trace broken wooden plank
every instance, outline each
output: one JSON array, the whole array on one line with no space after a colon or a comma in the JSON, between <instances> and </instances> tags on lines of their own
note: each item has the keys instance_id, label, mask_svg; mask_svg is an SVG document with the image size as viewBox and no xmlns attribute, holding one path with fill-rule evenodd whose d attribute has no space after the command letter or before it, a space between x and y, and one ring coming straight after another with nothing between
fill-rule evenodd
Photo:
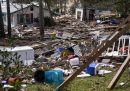
<instances>
[{"instance_id":1,"label":"broken wooden plank","mask_svg":"<svg viewBox=\"0 0 130 91\"><path fill-rule=\"evenodd\" d=\"M29 47L32 47L34 49L38 49L43 47L45 45L41 44L35 44Z\"/></svg>"},{"instance_id":2,"label":"broken wooden plank","mask_svg":"<svg viewBox=\"0 0 130 91\"><path fill-rule=\"evenodd\" d=\"M98 45L100 46L96 48L95 51L91 51L93 52L89 54L91 55L83 57L84 59L84 64L80 67L81 68L76 71L71 75L58 87L57 86L57 90L61 90L71 82L69 81L71 81L83 70L94 60L99 56L100 56L102 52L103 52L117 40L118 40L118 38L122 36L124 33L130 29L130 15L116 30L114 34L110 35L112 36L108 38L105 42L101 43L101 45Z\"/></svg>"},{"instance_id":3,"label":"broken wooden plank","mask_svg":"<svg viewBox=\"0 0 130 91\"><path fill-rule=\"evenodd\" d=\"M116 75L115 75L110 83L107 88L112 89L113 89L120 78L124 71L128 65L130 59L130 55L128 55L124 62L121 66L119 70L117 71Z\"/></svg>"}]
</instances>

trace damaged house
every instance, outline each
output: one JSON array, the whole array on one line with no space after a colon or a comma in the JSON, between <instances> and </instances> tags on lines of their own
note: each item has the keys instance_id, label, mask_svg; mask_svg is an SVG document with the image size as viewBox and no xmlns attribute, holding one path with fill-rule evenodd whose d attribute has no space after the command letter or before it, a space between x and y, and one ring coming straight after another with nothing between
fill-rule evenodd
<instances>
[{"instance_id":1,"label":"damaged house","mask_svg":"<svg viewBox=\"0 0 130 91\"><path fill-rule=\"evenodd\" d=\"M28 25L32 25L34 21L34 19L35 19L39 17L39 7L37 3L25 4L14 3L10 3L10 7L11 19L11 23L12 27L14 27L18 25L24 24ZM7 25L7 9L6 2L3 2L2 5L3 19L5 25ZM43 9L44 11L44 15L45 17L49 17L50 15L49 10L45 8Z\"/></svg>"}]
</instances>

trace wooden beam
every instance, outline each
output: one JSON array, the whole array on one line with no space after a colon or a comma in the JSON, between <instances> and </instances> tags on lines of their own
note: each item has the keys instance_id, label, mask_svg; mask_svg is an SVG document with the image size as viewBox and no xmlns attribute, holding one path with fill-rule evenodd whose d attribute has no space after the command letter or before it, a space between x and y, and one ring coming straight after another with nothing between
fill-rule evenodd
<instances>
[{"instance_id":1,"label":"wooden beam","mask_svg":"<svg viewBox=\"0 0 130 91\"><path fill-rule=\"evenodd\" d=\"M107 88L112 89L113 89L120 78L124 71L128 65L130 59L130 55L128 55L128 56L125 60L123 64L122 64L120 68L116 74L113 78L111 82L110 83Z\"/></svg>"},{"instance_id":2,"label":"wooden beam","mask_svg":"<svg viewBox=\"0 0 130 91\"><path fill-rule=\"evenodd\" d=\"M69 84L79 73L83 70L94 60L102 54L100 53L102 53L110 46L117 40L118 40L118 38L122 36L124 33L130 29L130 16L116 29L115 33L113 33L110 37L106 39L106 41L101 43L101 45L100 45L89 54L91 55L83 57L84 64L80 67L81 68L76 71L71 75L58 87L57 88L56 90L63 90L63 88Z\"/></svg>"}]
</instances>

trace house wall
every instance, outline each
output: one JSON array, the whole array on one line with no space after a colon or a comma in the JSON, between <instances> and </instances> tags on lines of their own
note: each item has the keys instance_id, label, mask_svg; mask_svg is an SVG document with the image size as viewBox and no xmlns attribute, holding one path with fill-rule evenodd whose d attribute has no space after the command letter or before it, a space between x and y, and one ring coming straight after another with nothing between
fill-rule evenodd
<instances>
[{"instance_id":1,"label":"house wall","mask_svg":"<svg viewBox=\"0 0 130 91\"><path fill-rule=\"evenodd\" d=\"M7 14L4 14L3 17L3 21L6 26L7 24Z\"/></svg>"},{"instance_id":2,"label":"house wall","mask_svg":"<svg viewBox=\"0 0 130 91\"><path fill-rule=\"evenodd\" d=\"M95 18L95 15L99 15L99 10L94 8L87 8L86 14L87 20L90 20L90 15L91 17L90 12L91 14L90 10L94 10L93 15L94 13L94 17L92 18ZM76 19L78 19L78 12L81 12L80 17L80 21L82 21L83 15L83 11L84 13L83 8L76 8Z\"/></svg>"},{"instance_id":3,"label":"house wall","mask_svg":"<svg viewBox=\"0 0 130 91\"><path fill-rule=\"evenodd\" d=\"M18 25L17 16L19 14L29 14L33 13L33 18L35 18L39 17L39 7L35 6L33 7L33 11L30 10L30 7L24 9L11 14L11 21L12 27L14 27ZM49 11L45 9L44 10L44 14L45 18L47 15L49 18L50 14ZM5 22L4 20L4 24L7 25L7 18ZM6 17L7 17L7 16L6 15Z\"/></svg>"}]
</instances>

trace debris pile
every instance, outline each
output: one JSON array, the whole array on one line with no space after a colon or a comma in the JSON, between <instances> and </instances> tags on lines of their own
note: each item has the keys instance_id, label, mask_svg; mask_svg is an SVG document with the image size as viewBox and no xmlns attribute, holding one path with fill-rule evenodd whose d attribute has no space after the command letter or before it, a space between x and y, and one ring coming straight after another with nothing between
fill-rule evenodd
<instances>
[{"instance_id":1,"label":"debris pile","mask_svg":"<svg viewBox=\"0 0 130 91\"><path fill-rule=\"evenodd\" d=\"M39 31L40 30L34 27L30 28L23 29L25 30L20 30L20 28L15 28L14 31L14 35L16 35L22 39L20 39L15 41L14 44L16 46L21 46L26 45L32 48L34 53L33 55L34 61L28 66L20 62L22 57L25 61L29 61L31 57L32 58L28 52L22 52L25 51L20 48L21 50L17 52L20 55L15 55L16 57L9 56L9 55L13 55L16 51L11 52L7 50L5 51L1 51L0 53L4 56L0 56L0 76L1 86L5 89L12 89L10 88L19 89L26 89L29 83L30 84L42 83L55 84L60 84L65 80L64 77L67 77L73 73L76 69L80 68L83 63L84 65L83 59L82 61L82 56L87 55L95 48L98 46L101 41L101 39L106 37L113 33L114 29L119 25L112 25L104 23L97 23L94 21L88 23L86 22L75 20L73 16L62 16L56 18L56 25L52 27L48 28L47 26L45 29L45 41L40 41ZM97 75L103 76L104 74L111 73L111 69L115 67L111 59L107 59L101 56L99 59L95 60L83 71L77 77L81 78L84 77L92 76ZM5 57L9 57L9 59L5 60ZM3 42L4 44L4 39Z\"/></svg>"}]
</instances>

